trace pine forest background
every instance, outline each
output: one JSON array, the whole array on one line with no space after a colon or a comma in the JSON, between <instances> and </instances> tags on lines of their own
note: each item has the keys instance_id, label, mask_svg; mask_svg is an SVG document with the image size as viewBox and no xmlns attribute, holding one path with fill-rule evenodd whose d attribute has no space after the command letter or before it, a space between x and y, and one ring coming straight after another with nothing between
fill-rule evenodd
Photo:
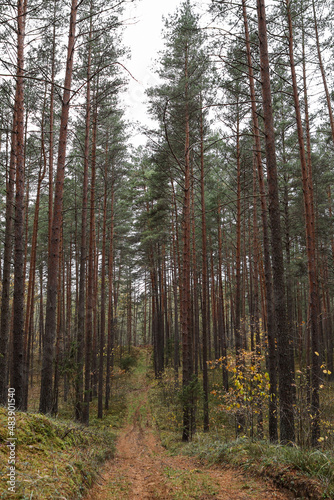
<instances>
[{"instance_id":1,"label":"pine forest background","mask_svg":"<svg viewBox=\"0 0 334 500\"><path fill-rule=\"evenodd\" d=\"M8 387L15 387L17 408L55 415L65 407L73 418L88 425L92 416L91 403L97 398L98 418L113 405L113 384L118 371L129 369L140 346L152 346L153 370L173 416L171 422L185 442L198 430L216 429L226 436L243 436L331 449L334 443L333 340L334 259L333 204L334 155L333 82L333 2L328 0L275 0L265 5L264 0L212 1L204 18L190 1L183 2L174 14L164 20L164 46L154 66L158 83L147 90L150 116L155 120L155 128L141 128L147 139L146 146L131 146L135 125L124 118L124 95L130 75L127 69L127 49L122 42L127 1L105 0L20 0L1 4L0 157L0 267L1 289L0 357L0 403L6 405Z\"/></svg>"}]
</instances>

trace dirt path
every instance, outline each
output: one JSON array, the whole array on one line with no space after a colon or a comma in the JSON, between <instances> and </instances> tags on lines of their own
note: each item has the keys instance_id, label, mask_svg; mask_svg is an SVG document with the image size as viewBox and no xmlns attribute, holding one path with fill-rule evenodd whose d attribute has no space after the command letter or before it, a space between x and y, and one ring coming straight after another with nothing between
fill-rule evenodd
<instances>
[{"instance_id":1,"label":"dirt path","mask_svg":"<svg viewBox=\"0 0 334 500\"><path fill-rule=\"evenodd\" d=\"M135 390L129 395L128 424L119 434L115 458L107 463L99 480L93 487L85 500L130 499L156 499L181 500L194 499L207 500L211 499L222 500L268 500L275 499L286 500L294 497L275 489L270 483L246 476L233 469L218 467L207 466L195 459L183 456L170 456L166 450L162 447L152 428L147 399L148 388L142 385L140 389Z\"/></svg>"}]
</instances>

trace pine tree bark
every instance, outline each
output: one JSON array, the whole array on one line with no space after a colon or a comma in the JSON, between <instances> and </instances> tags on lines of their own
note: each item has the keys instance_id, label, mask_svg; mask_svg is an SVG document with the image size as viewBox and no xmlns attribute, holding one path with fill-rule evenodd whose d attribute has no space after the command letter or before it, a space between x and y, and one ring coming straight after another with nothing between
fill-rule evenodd
<instances>
[{"instance_id":1,"label":"pine tree bark","mask_svg":"<svg viewBox=\"0 0 334 500\"><path fill-rule=\"evenodd\" d=\"M33 227L33 231L31 247L30 262L27 298L25 323L24 334L24 382L25 386L24 393L24 409L27 410L28 402L28 390L29 368L30 353L29 348L30 341L32 334L32 322L34 303L35 279L36 267L37 245L39 214L41 190L41 186L45 176L46 170L46 165L45 156L44 154L43 169L41 164L38 180ZM44 140L42 140L43 144L44 149Z\"/></svg>"},{"instance_id":2,"label":"pine tree bark","mask_svg":"<svg viewBox=\"0 0 334 500\"><path fill-rule=\"evenodd\" d=\"M104 355L105 333L105 306L106 298L105 289L106 267L106 236L107 228L106 224L107 214L107 174L108 146L108 139L107 141L106 150L105 183L104 188L103 211L102 243L102 251L101 274L101 311L100 334L99 359L99 365L98 410L98 418L103 418L103 379Z\"/></svg>"},{"instance_id":3,"label":"pine tree bark","mask_svg":"<svg viewBox=\"0 0 334 500\"><path fill-rule=\"evenodd\" d=\"M176 249L176 239L174 225L174 214L172 210L172 261L173 283L173 289L174 311L174 365L175 379L178 383L179 359L179 332L178 309L178 277L177 272Z\"/></svg>"},{"instance_id":4,"label":"pine tree bark","mask_svg":"<svg viewBox=\"0 0 334 500\"><path fill-rule=\"evenodd\" d=\"M289 53L296 121L298 136L299 152L301 168L305 217L305 226L308 266L309 295L311 341L311 412L312 416L311 423L312 431L311 440L312 446L317 446L320 435L320 408L319 394L320 376L319 349L318 300L318 284L316 258L315 233L315 222L313 202L313 185L311 168L311 164L308 165L305 149L304 136L298 90L294 58L293 39L293 30L291 13L289 0L286 0L289 35Z\"/></svg>"},{"instance_id":5,"label":"pine tree bark","mask_svg":"<svg viewBox=\"0 0 334 500\"><path fill-rule=\"evenodd\" d=\"M98 370L97 365L99 328L98 298L98 265L99 251L97 247L97 242L100 241L99 230L100 232L100 225L98 220L96 224L97 231L97 235L94 228L94 248L93 252L94 258L94 277L93 300L93 327L92 358L92 362L91 371L92 375L91 380L92 382L91 399L97 397L98 393ZM94 157L96 157L96 153L94 153Z\"/></svg>"},{"instance_id":6,"label":"pine tree bark","mask_svg":"<svg viewBox=\"0 0 334 500\"><path fill-rule=\"evenodd\" d=\"M61 222L61 232L60 236L61 240L60 242L59 263L58 285L57 298L57 317L56 334L55 355L54 370L53 393L53 401L52 408L51 412L53 416L57 415L58 411L59 393L60 369L61 355L61 340L63 332L63 310L64 312L63 303L62 290L63 258L63 225Z\"/></svg>"},{"instance_id":7,"label":"pine tree bark","mask_svg":"<svg viewBox=\"0 0 334 500\"><path fill-rule=\"evenodd\" d=\"M269 366L270 389L269 408L269 440L275 443L278 439L277 420L277 394L276 353L276 333L272 278L272 274L270 252L270 242L267 215L267 210L266 191L264 179L261 150L260 132L256 102L255 87L252 58L246 6L246 0L242 0L245 37L248 68L248 74L250 90L253 127L256 161L259 183L261 207L262 228L263 236L263 247L265 275L266 303L266 317L269 357L268 356Z\"/></svg>"},{"instance_id":8,"label":"pine tree bark","mask_svg":"<svg viewBox=\"0 0 334 500\"><path fill-rule=\"evenodd\" d=\"M174 360L175 378L178 382L178 371L180 363L180 335L179 326L178 293L179 291L179 303L181 304L182 300L181 297L182 293L180 284L182 279L181 262L180 254L179 233L178 215L177 208L176 197L173 178L171 178L173 204L172 217L173 248L173 258L174 280L173 292L174 298L174 337L175 335L174 344ZM174 222L173 216L176 218ZM180 315L182 314L180 307Z\"/></svg>"},{"instance_id":9,"label":"pine tree bark","mask_svg":"<svg viewBox=\"0 0 334 500\"><path fill-rule=\"evenodd\" d=\"M7 174L6 191L6 220L4 246L2 286L0 330L0 404L5 405L8 399L7 388L7 378L9 354L9 343L8 345L10 326L10 303L11 263L13 240L14 195L16 162L16 116L18 88L16 85L15 103L13 120L11 138L11 149L9 166Z\"/></svg>"},{"instance_id":10,"label":"pine tree bark","mask_svg":"<svg viewBox=\"0 0 334 500\"><path fill-rule=\"evenodd\" d=\"M328 342L328 358L327 362L328 364L328 368L331 372L330 379L333 380L334 378L334 359L333 354L334 342L332 328L329 333ZM329 185L327 190L328 202L328 206L329 216L332 220L332 208L331 193L331 189ZM334 261L334 237L331 235L331 253L332 261ZM332 316L330 302L328 308L329 319L332 324Z\"/></svg>"},{"instance_id":11,"label":"pine tree bark","mask_svg":"<svg viewBox=\"0 0 334 500\"><path fill-rule=\"evenodd\" d=\"M203 428L204 432L209 432L209 406L208 371L208 366L207 364L208 358L207 318L207 242L206 219L205 193L204 176L204 142L203 119L203 113L201 110L200 125L200 130L201 144L200 148L201 156L201 171L200 175L201 181L201 214L202 236L202 348L203 370L203 392L204 396L203 413L204 417Z\"/></svg>"},{"instance_id":12,"label":"pine tree bark","mask_svg":"<svg viewBox=\"0 0 334 500\"><path fill-rule=\"evenodd\" d=\"M192 292L193 314L192 313L193 327L192 329L193 333L193 359L194 373L197 379L198 375L199 347L199 315L198 292L198 282L197 261L196 257L195 226L195 210L194 191L194 187L193 164L191 167L191 175L192 179L191 186L191 219L192 241L192 257L191 261L192 287Z\"/></svg>"},{"instance_id":13,"label":"pine tree bark","mask_svg":"<svg viewBox=\"0 0 334 500\"><path fill-rule=\"evenodd\" d=\"M265 4L264 0L257 0L258 27L260 47L260 53L263 109L266 152L269 210L269 214L271 226L271 240L275 313L277 333L280 413L280 438L283 443L291 443L295 441L294 420L294 393L293 389L294 379L293 367L291 367L291 357L290 353L291 343L288 333L286 311L286 304L282 239L279 202L274 129L270 77Z\"/></svg>"},{"instance_id":14,"label":"pine tree bark","mask_svg":"<svg viewBox=\"0 0 334 500\"><path fill-rule=\"evenodd\" d=\"M218 302L216 298L216 288L214 268L213 252L211 235L209 233L210 262L210 277L211 287L210 285L211 293L211 302L212 306L211 308L212 312L211 317L212 315L213 332L214 336L215 354L215 358L218 359L219 357L219 345L218 338L217 319L217 315ZM220 224L220 220L218 218L218 229Z\"/></svg>"},{"instance_id":15,"label":"pine tree bark","mask_svg":"<svg viewBox=\"0 0 334 500\"><path fill-rule=\"evenodd\" d=\"M184 68L185 82L185 150L184 173L184 189L182 231L183 248L182 259L182 278L181 287L182 291L181 304L182 353L183 357L183 389L184 393L183 410L183 426L182 441L189 441L191 432L190 423L191 425L191 398L189 392L193 373L192 358L192 346L191 323L190 268L190 131L188 101L188 48L186 45L185 52L185 64Z\"/></svg>"},{"instance_id":16,"label":"pine tree bark","mask_svg":"<svg viewBox=\"0 0 334 500\"><path fill-rule=\"evenodd\" d=\"M24 50L26 3L22 0L18 0L17 7L17 69L16 82L17 88L16 117L16 183L15 206L14 235L14 284L13 307L13 345L12 362L10 376L11 385L15 390L15 401L17 409L22 409L24 402L24 390L23 375L24 355L23 351L24 319L24 286L25 282L24 275L24 178L25 158L24 123Z\"/></svg>"},{"instance_id":17,"label":"pine tree bark","mask_svg":"<svg viewBox=\"0 0 334 500\"><path fill-rule=\"evenodd\" d=\"M42 262L40 269L40 291L39 312L39 341L38 345L39 349L38 358L39 364L41 363L44 334L44 304L43 283L43 264Z\"/></svg>"},{"instance_id":18,"label":"pine tree bark","mask_svg":"<svg viewBox=\"0 0 334 500\"><path fill-rule=\"evenodd\" d=\"M256 367L259 374L262 372L260 359L262 348L260 330L259 303L259 297L258 290L259 284L258 257L259 247L258 232L257 209L257 176L256 153L253 160L253 238L249 237L250 246L252 240L253 246L253 267L251 275L253 279L251 295L252 297L252 315L251 319L255 336L255 345L253 346L256 356ZM260 397L257 403L257 434L258 438L263 439L264 437L263 414L263 405ZM274 435L272 439L278 437Z\"/></svg>"},{"instance_id":19,"label":"pine tree bark","mask_svg":"<svg viewBox=\"0 0 334 500\"><path fill-rule=\"evenodd\" d=\"M238 109L236 120L236 150L237 172L237 208L236 231L236 261L235 259L236 277L235 302L235 322L234 326L235 332L235 341L237 365L238 366L243 363L241 362L243 345L241 331L241 173L240 150L240 140L239 117L239 111Z\"/></svg>"},{"instance_id":20,"label":"pine tree bark","mask_svg":"<svg viewBox=\"0 0 334 500\"><path fill-rule=\"evenodd\" d=\"M326 101L327 105L330 122L332 137L334 143L334 119L331 101L330 93L328 87L327 80L322 58L320 43L318 25L317 17L316 12L316 4L315 0L312 0L312 4L314 24L314 31L316 39L316 43L318 59L325 92Z\"/></svg>"},{"instance_id":21,"label":"pine tree bark","mask_svg":"<svg viewBox=\"0 0 334 500\"><path fill-rule=\"evenodd\" d=\"M51 80L50 99L50 103L49 144L49 196L48 205L49 209L48 230L48 252L50 255L50 248L52 236L53 205L53 176L54 174L53 169L54 135L54 104L55 82L55 75L56 53L56 7L57 9L56 1L58 0L54 0L53 25L52 41L51 64Z\"/></svg>"},{"instance_id":22,"label":"pine tree bark","mask_svg":"<svg viewBox=\"0 0 334 500\"><path fill-rule=\"evenodd\" d=\"M76 382L76 394L75 415L77 420L82 420L83 384L84 350L85 328L85 314L86 292L85 288L86 284L86 270L87 248L86 237L87 239L87 222L88 200L88 183L90 135L91 117L91 87L90 83L91 65L91 48L92 26L92 21L90 21L90 28L88 48L86 86L86 106L85 129L84 160L82 199L81 234L80 256L79 279L78 314L77 321L77 357L76 361L77 365Z\"/></svg>"},{"instance_id":23,"label":"pine tree bark","mask_svg":"<svg viewBox=\"0 0 334 500\"><path fill-rule=\"evenodd\" d=\"M240 120L239 115L238 96L237 98L236 136L236 150L237 172L237 209L236 232L236 259L235 263L236 271L235 307L235 321L234 325L235 339L236 367L238 371L242 372L244 368L244 356L243 352L244 346L243 337L241 329L241 311L242 307L241 290L241 170L240 147ZM240 401L240 408L236 413L236 429L237 435L244 432L245 418L241 400Z\"/></svg>"},{"instance_id":24,"label":"pine tree bark","mask_svg":"<svg viewBox=\"0 0 334 500\"><path fill-rule=\"evenodd\" d=\"M114 244L114 163L112 160L111 185L111 202L110 211L111 215L110 228L109 254L108 259L109 259L108 266L108 331L107 350L106 373L106 384L105 405L105 409L109 410L109 404L111 388L111 371L113 367L113 358L114 336L114 316L113 312L114 302L113 298L114 286L113 288L114 258L113 246Z\"/></svg>"},{"instance_id":25,"label":"pine tree bark","mask_svg":"<svg viewBox=\"0 0 334 500\"><path fill-rule=\"evenodd\" d=\"M56 182L53 215L51 241L48 262L48 275L47 296L46 313L41 380L40 409L40 413L49 413L52 409L52 377L54 353L54 344L56 329L57 288L58 284L61 219L63 204L63 191L65 171L66 149L71 91L75 38L77 7L77 0L72 0L71 8L66 67L62 105L58 153Z\"/></svg>"},{"instance_id":26,"label":"pine tree bark","mask_svg":"<svg viewBox=\"0 0 334 500\"><path fill-rule=\"evenodd\" d=\"M221 216L221 206L219 201L218 212L218 297L217 304L218 312L219 338L221 347L222 365L222 374L223 386L226 392L229 390L229 386L227 364L227 338L226 333L225 310L225 300L223 291L222 264L222 239ZM212 300L212 306L215 310L214 296ZM211 254L211 260L212 258L212 252ZM213 274L213 268L212 271Z\"/></svg>"},{"instance_id":27,"label":"pine tree bark","mask_svg":"<svg viewBox=\"0 0 334 500\"><path fill-rule=\"evenodd\" d=\"M93 316L94 304L95 274L95 199L96 165L96 144L97 122L97 110L95 110L93 120L92 143L91 174L90 199L90 217L89 240L88 267L87 292L86 329L85 327L85 363L84 386L84 399L82 421L85 425L89 425L89 404L91 400L92 390L91 375L93 351Z\"/></svg>"},{"instance_id":28,"label":"pine tree bark","mask_svg":"<svg viewBox=\"0 0 334 500\"><path fill-rule=\"evenodd\" d=\"M158 376L160 377L164 371L165 345L164 316L163 318L163 274L162 267L163 255L163 251L158 244L157 253L158 257L156 277L157 276L156 302L157 322L157 328L156 332L157 336L157 349L158 371Z\"/></svg>"},{"instance_id":29,"label":"pine tree bark","mask_svg":"<svg viewBox=\"0 0 334 500\"><path fill-rule=\"evenodd\" d=\"M72 247L73 245L71 236L69 252L66 269L66 320L64 344L64 352L67 353L71 352L71 345L73 341L72 330ZM64 373L64 402L67 402L70 388L70 373L66 370ZM65 274L63 281L65 284ZM65 265L64 267L64 275L65 273ZM64 292L64 299L65 297L65 290ZM64 308L65 311L65 305Z\"/></svg>"},{"instance_id":30,"label":"pine tree bark","mask_svg":"<svg viewBox=\"0 0 334 500\"><path fill-rule=\"evenodd\" d=\"M257 177L256 160L254 157L253 166L253 264L252 275L253 279L252 288L252 315L251 322L252 320L255 336L255 344L254 349L257 354L261 355L262 346L261 345L259 310L259 296L258 292L259 288L259 274L258 255L259 249L257 209L257 183L256 181Z\"/></svg>"}]
</instances>

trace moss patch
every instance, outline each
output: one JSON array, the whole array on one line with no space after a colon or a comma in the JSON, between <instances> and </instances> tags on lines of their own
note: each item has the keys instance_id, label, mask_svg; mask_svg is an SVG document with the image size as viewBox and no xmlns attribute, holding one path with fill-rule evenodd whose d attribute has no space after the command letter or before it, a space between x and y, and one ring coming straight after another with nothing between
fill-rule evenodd
<instances>
[{"instance_id":1,"label":"moss patch","mask_svg":"<svg viewBox=\"0 0 334 500\"><path fill-rule=\"evenodd\" d=\"M69 421L60 421L43 415L17 412L16 417L16 482L15 493L8 492L7 475L8 448L7 443L7 412L5 408L0 407L0 461L2 465L0 471L0 498L23 499L38 499L43 500L60 498L73 499L81 498L98 473L101 466L105 460L112 456L114 452L115 434L108 429L86 428Z\"/></svg>"}]
</instances>

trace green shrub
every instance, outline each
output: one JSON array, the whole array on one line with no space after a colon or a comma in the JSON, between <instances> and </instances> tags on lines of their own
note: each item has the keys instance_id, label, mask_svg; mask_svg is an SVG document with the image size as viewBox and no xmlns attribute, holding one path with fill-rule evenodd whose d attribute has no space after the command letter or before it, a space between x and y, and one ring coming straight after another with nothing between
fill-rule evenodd
<instances>
[{"instance_id":1,"label":"green shrub","mask_svg":"<svg viewBox=\"0 0 334 500\"><path fill-rule=\"evenodd\" d=\"M127 354L122 357L119 362L121 370L123 370L126 372L128 372L133 368L137 366L137 358L131 354Z\"/></svg>"}]
</instances>

